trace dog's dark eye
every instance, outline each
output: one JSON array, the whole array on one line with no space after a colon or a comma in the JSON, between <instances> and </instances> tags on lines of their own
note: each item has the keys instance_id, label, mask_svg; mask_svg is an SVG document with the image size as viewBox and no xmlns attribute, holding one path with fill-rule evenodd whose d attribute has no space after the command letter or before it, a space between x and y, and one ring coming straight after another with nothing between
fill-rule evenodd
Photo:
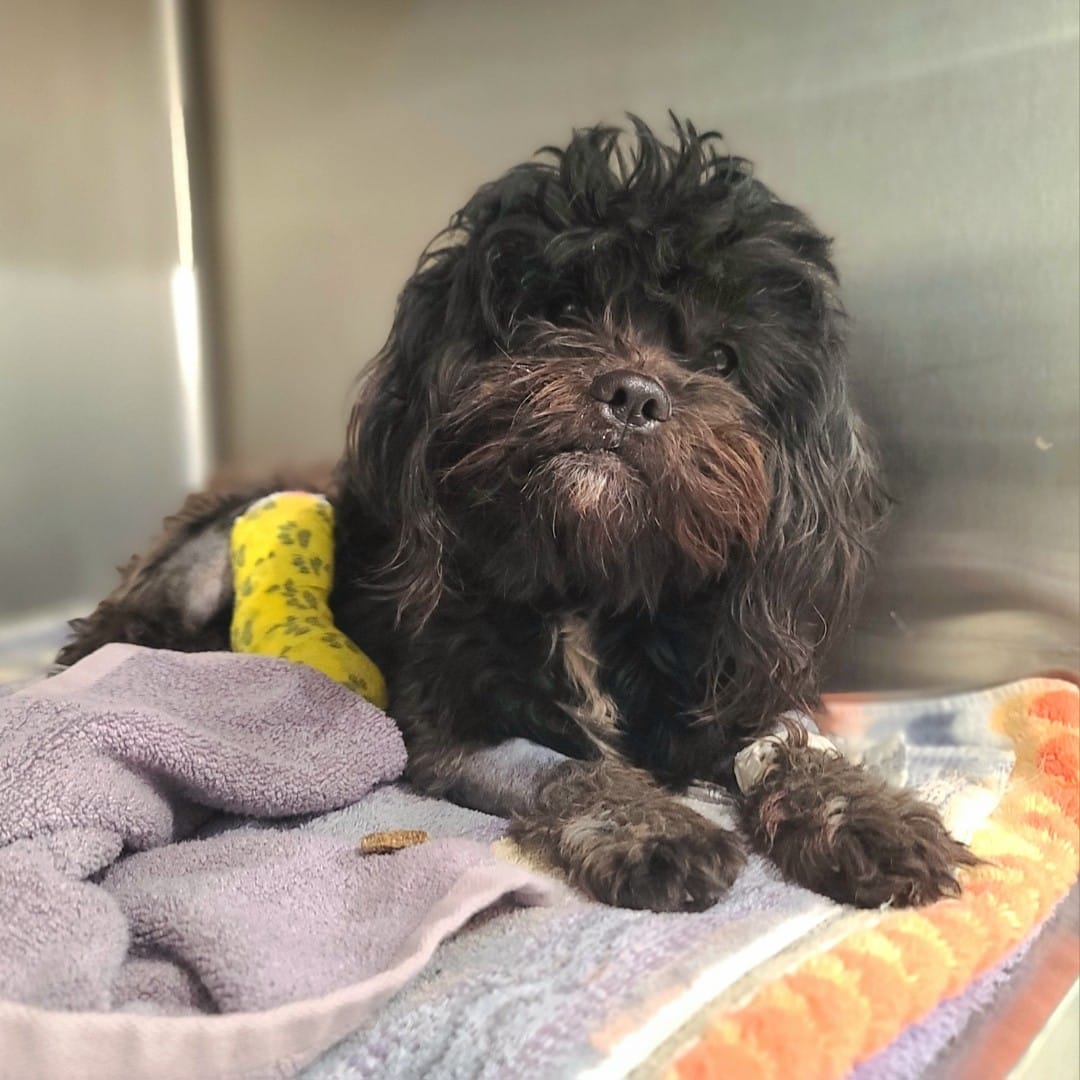
<instances>
[{"instance_id":1,"label":"dog's dark eye","mask_svg":"<svg viewBox=\"0 0 1080 1080\"><path fill-rule=\"evenodd\" d=\"M723 376L727 376L733 373L738 367L739 360L737 350L728 343L720 343L709 350L706 357L707 362L711 369Z\"/></svg>"},{"instance_id":2,"label":"dog's dark eye","mask_svg":"<svg viewBox=\"0 0 1080 1080\"><path fill-rule=\"evenodd\" d=\"M570 321L582 318L584 311L583 306L576 301L567 299L559 302L555 305L555 317L556 321Z\"/></svg>"}]
</instances>

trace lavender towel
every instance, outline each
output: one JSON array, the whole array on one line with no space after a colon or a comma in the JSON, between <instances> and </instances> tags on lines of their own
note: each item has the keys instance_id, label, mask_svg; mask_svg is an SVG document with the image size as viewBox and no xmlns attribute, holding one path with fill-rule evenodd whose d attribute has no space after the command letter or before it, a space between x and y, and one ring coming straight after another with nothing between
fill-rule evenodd
<instances>
[{"instance_id":1,"label":"lavender towel","mask_svg":"<svg viewBox=\"0 0 1080 1080\"><path fill-rule=\"evenodd\" d=\"M360 855L355 842L305 829L243 826L201 838L195 831L219 812L270 818L323 812L361 801L377 785L400 776L406 758L400 734L387 716L319 674L283 660L222 654L185 655L113 645L51 680L0 699L0 1003L68 1010L117 1011L170 1015L265 1010L350 987L355 1006L369 983L371 1008L412 976L442 938L505 895L540 903L555 891L518 867L496 863L487 844L445 838L391 855Z\"/></svg>"}]
</instances>

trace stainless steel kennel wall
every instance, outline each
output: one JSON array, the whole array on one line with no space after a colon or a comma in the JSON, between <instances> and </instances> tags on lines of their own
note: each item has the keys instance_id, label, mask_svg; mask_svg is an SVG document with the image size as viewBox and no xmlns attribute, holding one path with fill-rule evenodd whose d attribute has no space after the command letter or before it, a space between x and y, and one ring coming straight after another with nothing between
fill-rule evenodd
<instances>
[{"instance_id":1,"label":"stainless steel kennel wall","mask_svg":"<svg viewBox=\"0 0 1080 1080\"><path fill-rule=\"evenodd\" d=\"M41 610L84 605L113 587L114 565L139 548L189 487L204 485L213 453L206 345L200 302L200 234L193 219L192 200L206 197L199 185L200 150L191 82L192 42L187 40L188 8L182 0L1 0L0 5L0 620Z\"/></svg>"},{"instance_id":2,"label":"stainless steel kennel wall","mask_svg":"<svg viewBox=\"0 0 1080 1080\"><path fill-rule=\"evenodd\" d=\"M223 373L231 393L217 402L228 461L253 466L337 453L351 380L385 335L395 294L421 247L478 182L579 125L633 111L661 123L667 107L724 131L733 150L755 159L765 181L808 209L835 238L853 324L853 367L857 393L881 439L899 504L876 586L834 680L837 686L887 689L971 684L1052 668L1079 669L1077 615L1080 584L1078 262L1078 17L1073 0L919 0L869 4L846 0L706 0L509 3L493 0L383 4L324 0L217 0L197 6L214 137L212 210L218 274ZM32 323L25 338L51 354L57 379L74 376L82 407L109 416L114 445L139 447L122 457L137 484L121 509L148 526L177 485L176 436L163 387L152 389L163 417L139 435L109 402L123 389L134 348L88 363L84 336L38 345ZM0 437L5 456L22 455L15 504L23 517L37 505L35 454L85 461L69 505L54 484L39 547L19 565L52 564L58 528L95 572L123 553L104 530L79 530L97 479L116 468L117 452L98 468L99 430L43 422ZM125 338L163 296L171 206L150 209L140 236L162 234L150 260L160 273L151 304L111 307L111 332ZM40 326L71 321L64 296L41 294ZM118 191L79 190L75 171L67 197L92 216L91 197L118 201ZM171 362L163 339L139 372L163 380ZM92 53L130 31L130 22L105 43L97 30L82 44ZM104 264L118 257L104 237L94 254ZM71 111L77 103L56 97L48 108ZM5 340L0 357L12 371L12 346ZM42 413L49 398L39 386L33 399ZM32 138L51 141L47 123Z\"/></svg>"}]
</instances>

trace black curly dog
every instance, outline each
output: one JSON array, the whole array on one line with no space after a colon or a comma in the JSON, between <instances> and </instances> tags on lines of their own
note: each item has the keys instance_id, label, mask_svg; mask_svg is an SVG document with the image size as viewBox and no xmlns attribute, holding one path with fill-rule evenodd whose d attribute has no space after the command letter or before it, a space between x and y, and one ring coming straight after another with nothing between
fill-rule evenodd
<instances>
[{"instance_id":1,"label":"black curly dog","mask_svg":"<svg viewBox=\"0 0 1080 1080\"><path fill-rule=\"evenodd\" d=\"M744 863L744 840L698 815L676 796L694 779L733 785L733 756L789 711L815 705L821 656L850 622L884 504L875 463L845 389L844 322L828 242L806 217L755 179L747 161L720 153L719 136L677 122L671 143L635 119L632 135L598 126L480 188L426 252L401 294L389 339L366 376L331 492L336 504L338 563L333 605L338 624L382 665L409 748L411 780L423 791L477 804L492 745L520 736L560 751L527 797L480 808L514 813L514 836L603 902L656 910L699 910L716 902ZM809 749L797 739L778 752L764 782L741 800L745 836L792 880L844 902L922 904L958 890L953 868L974 861L928 806L843 760ZM129 565L119 588L76 628L65 664L113 639L188 650L227 648L231 590L225 552L231 519L265 488L193 497L149 552Z\"/></svg>"}]
</instances>

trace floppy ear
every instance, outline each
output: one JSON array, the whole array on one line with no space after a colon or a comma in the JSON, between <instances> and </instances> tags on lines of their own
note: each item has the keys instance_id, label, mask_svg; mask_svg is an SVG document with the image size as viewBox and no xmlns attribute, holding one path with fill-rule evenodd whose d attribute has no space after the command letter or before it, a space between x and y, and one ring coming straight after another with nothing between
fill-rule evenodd
<instances>
[{"instance_id":1,"label":"floppy ear","mask_svg":"<svg viewBox=\"0 0 1080 1080\"><path fill-rule=\"evenodd\" d=\"M809 427L780 431L770 456L773 496L769 522L757 551L741 555L741 565L732 567L730 583L721 603L708 666L711 698L701 718L718 719L738 735L757 736L762 726L789 709L811 709L817 702L820 663L827 649L849 629L872 559L871 542L889 501L880 484L875 457L841 386L835 387L833 405Z\"/></svg>"},{"instance_id":2,"label":"floppy ear","mask_svg":"<svg viewBox=\"0 0 1080 1080\"><path fill-rule=\"evenodd\" d=\"M437 606L445 588L443 552L450 531L439 509L428 459L433 420L443 411L456 365L450 343L461 336L450 317L463 249L451 245L428 253L400 294L389 338L369 370L350 417L345 457L338 472L342 489L377 524L388 556L376 571L377 588L397 598L397 621L415 630L423 626Z\"/></svg>"},{"instance_id":3,"label":"floppy ear","mask_svg":"<svg viewBox=\"0 0 1080 1080\"><path fill-rule=\"evenodd\" d=\"M422 628L451 584L446 579L444 553L451 529L439 507L430 453L434 428L446 412L465 367L466 353L484 341L498 341L504 334L497 251L483 241L503 211L517 181L513 175L480 188L430 245L400 294L389 339L371 365L351 414L346 453L338 472L340 485L375 524L380 546L389 550L375 586L396 599L398 622L414 631Z\"/></svg>"},{"instance_id":4,"label":"floppy ear","mask_svg":"<svg viewBox=\"0 0 1080 1080\"><path fill-rule=\"evenodd\" d=\"M705 667L706 685L700 720L719 719L734 734L754 736L786 710L812 707L817 703L820 664L828 648L848 630L871 563L871 543L888 504L873 451L847 394L845 318L837 292L838 280L827 240L798 209L782 203L756 180L746 178L738 184L735 201L742 234L722 256L736 276L765 281L771 286L749 296L743 317L748 349L744 373L747 393L757 408L771 487L769 518L755 550L738 552L721 583L713 616L715 629Z\"/></svg>"}]
</instances>

